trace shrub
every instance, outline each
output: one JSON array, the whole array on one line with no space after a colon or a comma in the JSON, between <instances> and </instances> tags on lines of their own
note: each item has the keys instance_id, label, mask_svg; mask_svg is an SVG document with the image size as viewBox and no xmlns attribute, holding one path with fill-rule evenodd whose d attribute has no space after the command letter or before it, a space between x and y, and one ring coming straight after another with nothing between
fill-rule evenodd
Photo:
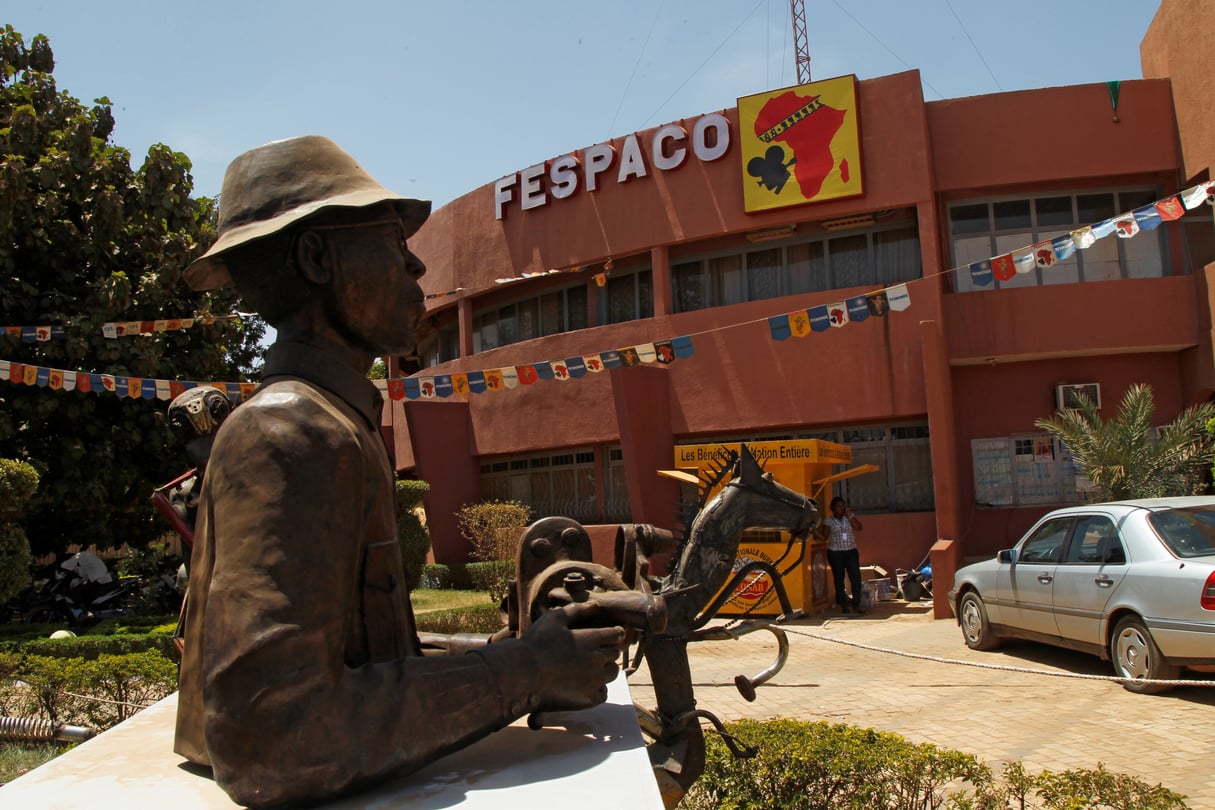
<instances>
[{"instance_id":1,"label":"shrub","mask_svg":"<svg viewBox=\"0 0 1215 810\"><path fill-rule=\"evenodd\" d=\"M466 567L471 589L488 592L490 600L496 604L500 603L506 596L515 575L515 563L511 561L492 561L488 562L469 563Z\"/></svg>"},{"instance_id":2,"label":"shrub","mask_svg":"<svg viewBox=\"0 0 1215 810\"><path fill-rule=\"evenodd\" d=\"M517 501L495 501L491 500L465 506L456 513L460 534L473 544L472 556L479 561L512 561L516 558L518 535L529 522L531 512L528 507Z\"/></svg>"},{"instance_id":3,"label":"shrub","mask_svg":"<svg viewBox=\"0 0 1215 810\"><path fill-rule=\"evenodd\" d=\"M495 633L505 625L498 606L486 604L472 607L447 610L432 611L416 616L417 629L421 632L448 634L464 633L485 634Z\"/></svg>"},{"instance_id":4,"label":"shrub","mask_svg":"<svg viewBox=\"0 0 1215 810\"><path fill-rule=\"evenodd\" d=\"M441 564L426 564L422 568L419 586L426 589L449 589L453 586L451 572L448 566Z\"/></svg>"},{"instance_id":5,"label":"shrub","mask_svg":"<svg viewBox=\"0 0 1215 810\"><path fill-rule=\"evenodd\" d=\"M25 462L8 459L0 459L0 603L6 602L30 584L29 570L32 560L28 539L18 522L21 518L27 503L37 489L39 477L35 469Z\"/></svg>"},{"instance_id":6,"label":"shrub","mask_svg":"<svg viewBox=\"0 0 1215 810\"><path fill-rule=\"evenodd\" d=\"M461 534L473 544L473 557L481 562L467 565L471 589L488 591L492 601L499 602L505 597L513 576L519 534L526 526L530 517L530 509L518 501L487 501L463 507L456 513Z\"/></svg>"},{"instance_id":7,"label":"shrub","mask_svg":"<svg viewBox=\"0 0 1215 810\"><path fill-rule=\"evenodd\" d=\"M418 587L422 580L422 573L431 544L429 534L418 513L424 497L429 491L430 487L427 482L415 480L400 480L395 483L395 505L397 526L406 578L410 588Z\"/></svg>"},{"instance_id":8,"label":"shrub","mask_svg":"<svg viewBox=\"0 0 1215 810\"><path fill-rule=\"evenodd\" d=\"M1097 769L1029 775L1018 762L1005 767L1001 779L995 779L989 766L972 755L908 741L896 734L840 725L778 718L770 721L745 720L727 724L727 730L746 744L759 746L755 759L735 760L716 734L706 738L706 769L679 806L688 810L758 810L762 808L876 808L880 810L921 810L948 807L958 810L1072 810L1111 808L1119 810L1184 810L1184 797L1158 785L1152 786L1130 776L1111 773L1099 764Z\"/></svg>"}]
</instances>

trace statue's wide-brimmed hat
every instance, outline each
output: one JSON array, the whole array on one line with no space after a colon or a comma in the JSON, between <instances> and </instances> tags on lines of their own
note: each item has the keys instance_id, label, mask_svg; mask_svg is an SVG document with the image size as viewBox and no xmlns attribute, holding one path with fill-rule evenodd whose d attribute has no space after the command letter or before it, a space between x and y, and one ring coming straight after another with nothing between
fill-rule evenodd
<instances>
[{"instance_id":1,"label":"statue's wide-brimmed hat","mask_svg":"<svg viewBox=\"0 0 1215 810\"><path fill-rule=\"evenodd\" d=\"M221 190L218 240L206 253L187 268L185 278L190 287L196 290L216 289L233 283L223 255L235 247L272 235L297 222L330 208L359 208L388 202L395 206L405 226L408 239L430 215L431 202L404 197L389 191L372 178L354 159L330 139L320 136L304 136L270 143L239 155L228 167Z\"/></svg>"}]
</instances>

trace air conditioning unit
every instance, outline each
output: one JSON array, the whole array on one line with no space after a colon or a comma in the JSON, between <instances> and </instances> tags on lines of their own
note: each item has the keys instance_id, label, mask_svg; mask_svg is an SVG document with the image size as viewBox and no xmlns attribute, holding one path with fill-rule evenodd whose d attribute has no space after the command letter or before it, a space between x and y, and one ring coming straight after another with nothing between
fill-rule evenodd
<instances>
[{"instance_id":1,"label":"air conditioning unit","mask_svg":"<svg viewBox=\"0 0 1215 810\"><path fill-rule=\"evenodd\" d=\"M1057 409L1075 409L1079 407L1081 397L1086 398L1098 408L1101 407L1100 385L1096 383L1083 383L1079 384L1060 384L1055 387L1055 397Z\"/></svg>"}]
</instances>

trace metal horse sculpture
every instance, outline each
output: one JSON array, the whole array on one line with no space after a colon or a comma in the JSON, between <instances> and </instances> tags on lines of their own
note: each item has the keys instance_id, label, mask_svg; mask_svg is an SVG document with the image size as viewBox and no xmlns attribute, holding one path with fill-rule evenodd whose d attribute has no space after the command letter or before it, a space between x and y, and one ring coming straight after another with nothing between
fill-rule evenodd
<instances>
[{"instance_id":1,"label":"metal horse sculpture","mask_svg":"<svg viewBox=\"0 0 1215 810\"><path fill-rule=\"evenodd\" d=\"M732 466L720 468L702 492L710 489L732 471L731 481L694 516L682 545L677 546L673 533L644 524L622 525L617 532L614 566L610 568L591 562L589 536L579 524L567 518L544 518L526 529L520 539L516 586L508 598L509 631L520 632L546 609L570 601L595 601L607 608L614 621L630 628L628 642L638 646L628 673L635 671L644 657L651 674L657 705L656 709L637 708L640 726L650 741L646 747L666 806L673 807L703 771L705 752L701 718L712 723L737 757L754 754L726 734L719 719L696 706L687 654L688 642L728 639L761 629L772 631L779 641L778 662L754 677L738 676L735 682L745 699L754 700L756 688L779 670L789 649L784 634L769 621L745 621L731 627L705 627L742 581L759 570L771 577L784 613L776 621L796 617L779 577L800 565L801 554L784 572L765 562L753 562L733 572L742 532L751 527L786 528L792 535L790 549L818 526L820 518L816 502L774 481L744 445ZM667 577L650 577L650 557L673 551L675 556ZM545 717L532 716L531 726L544 726Z\"/></svg>"}]
</instances>

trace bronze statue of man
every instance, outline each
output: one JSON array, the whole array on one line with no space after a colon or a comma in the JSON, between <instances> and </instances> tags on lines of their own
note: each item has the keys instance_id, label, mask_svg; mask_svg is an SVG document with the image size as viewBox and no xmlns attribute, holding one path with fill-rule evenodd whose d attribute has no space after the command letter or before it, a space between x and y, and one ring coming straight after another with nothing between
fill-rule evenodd
<instances>
[{"instance_id":1,"label":"bronze statue of man","mask_svg":"<svg viewBox=\"0 0 1215 810\"><path fill-rule=\"evenodd\" d=\"M186 281L197 291L232 284L278 333L267 353L263 384L225 420L214 442L200 502L192 561L175 749L192 762L211 767L217 783L237 802L259 808L317 801L437 759L535 710L585 708L603 701L617 668L620 628L571 629L594 619L578 609L552 611L522 636L459 655L423 657L415 628L394 523L392 471L379 430L382 399L364 375L376 356L407 354L425 305L418 281L426 269L406 243L428 216L431 204L390 193L329 139L311 136L270 143L241 155L228 168L222 188L218 242L186 271Z\"/></svg>"}]
</instances>

